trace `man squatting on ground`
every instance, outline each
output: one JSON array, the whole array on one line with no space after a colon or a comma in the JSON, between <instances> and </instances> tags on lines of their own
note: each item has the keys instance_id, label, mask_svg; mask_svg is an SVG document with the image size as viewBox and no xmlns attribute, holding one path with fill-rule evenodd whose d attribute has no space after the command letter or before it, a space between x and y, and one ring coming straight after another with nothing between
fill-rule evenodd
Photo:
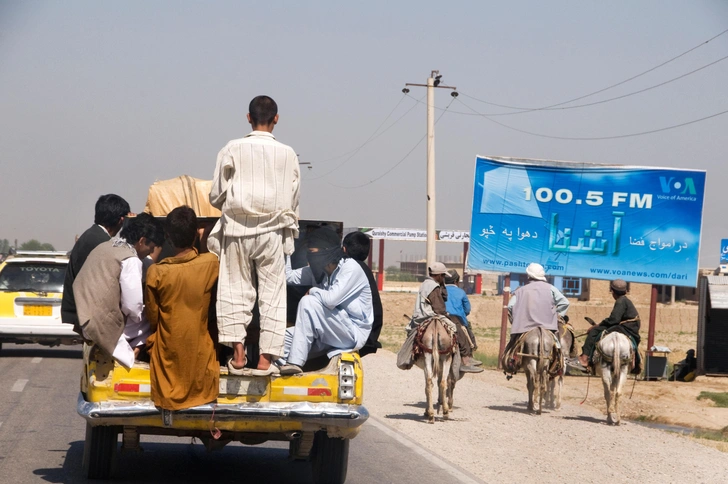
<instances>
[{"instance_id":1,"label":"man squatting on ground","mask_svg":"<svg viewBox=\"0 0 728 484\"><path fill-rule=\"evenodd\" d=\"M82 334L78 321L73 290L73 283L91 251L100 244L109 240L117 234L121 228L125 219L130 212L130 206L123 198L114 194L101 195L95 205L94 224L77 239L70 254L65 276L61 307L62 322L72 324L76 333Z\"/></svg>"},{"instance_id":2,"label":"man squatting on ground","mask_svg":"<svg viewBox=\"0 0 728 484\"><path fill-rule=\"evenodd\" d=\"M627 290L627 283L623 280L617 279L610 282L610 291L615 301L611 314L600 323L590 328L587 333L587 337L582 348L582 353L579 357L579 362L585 369L591 365L591 360L596 344L604 332L620 332L632 340L635 348L639 347L640 339L640 320L639 315L632 301L626 296ZM639 352L635 350L635 366L631 372L638 375L641 371L641 361Z\"/></svg>"},{"instance_id":3,"label":"man squatting on ground","mask_svg":"<svg viewBox=\"0 0 728 484\"><path fill-rule=\"evenodd\" d=\"M220 266L217 296L217 315L219 342L233 347L234 357L227 363L230 373L240 375L246 363L244 343L257 297L260 316L260 355L254 375L267 375L278 370L271 362L283 354L284 334L286 326L286 299L285 256L294 251L294 239L298 234L298 216L300 175L298 159L293 149L279 142L273 137L272 132L279 119L276 102L268 96L257 96L250 103L247 118L254 130L242 139L232 140L219 152L210 195L210 204L221 210L222 215L208 239L209 250L220 257Z\"/></svg>"},{"instance_id":4,"label":"man squatting on ground","mask_svg":"<svg viewBox=\"0 0 728 484\"><path fill-rule=\"evenodd\" d=\"M84 337L94 342L127 369L132 367L135 359L149 334L149 323L143 319L142 260L165 242L162 222L147 213L143 213L128 220L119 236L99 245L91 252L73 284L73 289L80 326Z\"/></svg>"},{"instance_id":5,"label":"man squatting on ground","mask_svg":"<svg viewBox=\"0 0 728 484\"><path fill-rule=\"evenodd\" d=\"M429 277L424 280L418 291L413 314L411 320L406 329L408 336L398 354L398 367L402 369L410 369L414 362L412 355L412 351L417 331L417 327L423 322L434 317L441 317L447 326L452 325L451 330L456 335L461 363L458 370L462 373L468 372L475 373L482 372L483 368L476 366L482 362L476 362L472 357L472 349L462 324L449 319L446 307L446 302L448 295L445 285L446 266L440 262L434 262L428 269Z\"/></svg>"},{"instance_id":6,"label":"man squatting on ground","mask_svg":"<svg viewBox=\"0 0 728 484\"><path fill-rule=\"evenodd\" d=\"M449 269L445 275L445 287L447 291L446 308L449 318L456 323L459 321L467 333L468 339L468 344L471 346L473 353L477 348L476 340L470 324L467 318L471 310L471 305L468 297L465 291L459 287L460 275L455 269ZM483 365L479 360L472 359L472 364L476 366Z\"/></svg>"},{"instance_id":7,"label":"man squatting on ground","mask_svg":"<svg viewBox=\"0 0 728 484\"><path fill-rule=\"evenodd\" d=\"M326 226L309 233L306 240L309 266L294 270L290 266L290 258L287 258L286 271L288 283L294 285L314 285L301 300L298 306L295 327L287 329L284 356L287 363L280 368L281 375L299 374L308 359L325 354L331 357L340 350L358 350L365 345L372 329L373 318L372 298L370 286L364 271L356 260L344 256L337 233Z\"/></svg>"},{"instance_id":8,"label":"man squatting on ground","mask_svg":"<svg viewBox=\"0 0 728 484\"><path fill-rule=\"evenodd\" d=\"M218 257L210 253L200 253L193 247L199 234L196 214L189 206L174 208L166 217L165 226L167 237L173 248L172 255L148 267L145 291L146 301L145 314L150 324L151 334L147 340L150 363L151 398L157 407L167 410L180 410L215 401L218 397L220 368L217 358L215 345L208 326L208 317L219 269Z\"/></svg>"},{"instance_id":9,"label":"man squatting on ground","mask_svg":"<svg viewBox=\"0 0 728 484\"><path fill-rule=\"evenodd\" d=\"M544 267L537 263L530 263L527 268L528 283L517 289L511 297L508 304L509 318L512 324L510 339L504 351L504 355L508 354L520 336L528 331L541 326L557 335L558 329L558 316L564 317L569 307L569 301L557 288L547 282ZM511 362L505 362L504 367L508 371L512 370Z\"/></svg>"},{"instance_id":10,"label":"man squatting on ground","mask_svg":"<svg viewBox=\"0 0 728 484\"><path fill-rule=\"evenodd\" d=\"M359 351L360 356L364 356L371 353L376 353L377 349L382 348L379 338L383 324L383 309L376 279L368 265L364 262L370 254L370 238L362 232L351 232L344 237L343 242L343 250L345 255L357 261L364 272L368 280L372 297L373 317L373 322L372 329L366 343Z\"/></svg>"}]
</instances>

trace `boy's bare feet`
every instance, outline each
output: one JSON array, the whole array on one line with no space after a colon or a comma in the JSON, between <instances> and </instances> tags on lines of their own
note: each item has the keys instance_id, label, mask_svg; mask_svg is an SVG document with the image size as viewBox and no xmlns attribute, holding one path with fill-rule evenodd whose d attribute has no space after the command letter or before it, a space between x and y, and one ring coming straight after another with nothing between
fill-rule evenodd
<instances>
[{"instance_id":1,"label":"boy's bare feet","mask_svg":"<svg viewBox=\"0 0 728 484\"><path fill-rule=\"evenodd\" d=\"M258 370L267 370L269 369L272 362L272 356L269 354L260 354L259 359L259 361L257 367Z\"/></svg>"},{"instance_id":2,"label":"boy's bare feet","mask_svg":"<svg viewBox=\"0 0 728 484\"><path fill-rule=\"evenodd\" d=\"M233 368L240 369L244 368L247 362L245 351L243 344L237 342L233 344L234 353L233 357L230 362L230 364Z\"/></svg>"}]
</instances>

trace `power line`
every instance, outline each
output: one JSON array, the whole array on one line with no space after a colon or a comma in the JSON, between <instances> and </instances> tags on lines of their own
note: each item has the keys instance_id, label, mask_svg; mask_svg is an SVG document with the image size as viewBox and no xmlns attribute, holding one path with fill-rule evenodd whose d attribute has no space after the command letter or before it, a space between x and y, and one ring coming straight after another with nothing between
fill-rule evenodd
<instances>
[{"instance_id":1,"label":"power line","mask_svg":"<svg viewBox=\"0 0 728 484\"><path fill-rule=\"evenodd\" d=\"M658 88L686 77L728 59L728 55L681 75L660 83L635 91L622 95L598 101L570 106L542 108L520 111L515 111L503 113L490 113L450 111L453 114L459 114L469 116L485 116L490 117L515 115L540 111L550 111L576 109L605 103L625 98ZM474 97L460 91L460 94L471 99L475 99Z\"/></svg>"},{"instance_id":2,"label":"power line","mask_svg":"<svg viewBox=\"0 0 728 484\"><path fill-rule=\"evenodd\" d=\"M565 110L586 107L601 104L625 98L651 90L663 86L693 74L718 63L728 58L728 54L724 57L681 75L663 82L648 87L643 89L622 95L598 101L570 106L555 107L543 108L526 111L517 111L505 113L484 114L488 116L503 116L520 114L537 111L542 111ZM472 115L469 113L464 113L453 111L454 114L461 114ZM473 99L472 97L464 93L460 92L463 96Z\"/></svg>"},{"instance_id":3,"label":"power line","mask_svg":"<svg viewBox=\"0 0 728 484\"><path fill-rule=\"evenodd\" d=\"M463 94L465 96L476 101L490 105L507 109L512 109L524 112L543 110L560 106L592 96L608 90L631 81L651 72L672 62L705 45L728 32L728 28L718 34L678 55L647 70L624 80L606 87L578 97L569 100L554 104L537 108L531 108L505 105L494 103Z\"/></svg>"},{"instance_id":4,"label":"power line","mask_svg":"<svg viewBox=\"0 0 728 484\"><path fill-rule=\"evenodd\" d=\"M584 141L607 140L633 137L665 131L696 123L728 113L727 110L697 119L682 123L652 130L620 135L597 137L572 137L552 136L520 129L504 124L478 112L460 100L458 101L471 111L487 120L510 130L538 137L553 139L566 140Z\"/></svg>"},{"instance_id":5,"label":"power line","mask_svg":"<svg viewBox=\"0 0 728 484\"><path fill-rule=\"evenodd\" d=\"M356 155L362 148L372 141L385 133L415 108L421 100L415 100L417 102L385 129L381 132L377 134L379 130L407 95L405 93L395 107L384 120L363 144L353 150L342 155L318 162L323 163L351 154L346 159L332 169L323 174L309 178L309 180L316 180L327 176L340 168Z\"/></svg>"},{"instance_id":6,"label":"power line","mask_svg":"<svg viewBox=\"0 0 728 484\"><path fill-rule=\"evenodd\" d=\"M410 154L423 142L427 135L427 133L421 137L413 147L394 165L389 169L379 176L365 183L359 185L349 186L343 186L328 182L327 183L332 186L343 189L347 189L360 188L374 183L382 178L388 174L396 168L409 157ZM450 102L443 111L440 115L435 122L436 125L457 97L452 97Z\"/></svg>"}]
</instances>

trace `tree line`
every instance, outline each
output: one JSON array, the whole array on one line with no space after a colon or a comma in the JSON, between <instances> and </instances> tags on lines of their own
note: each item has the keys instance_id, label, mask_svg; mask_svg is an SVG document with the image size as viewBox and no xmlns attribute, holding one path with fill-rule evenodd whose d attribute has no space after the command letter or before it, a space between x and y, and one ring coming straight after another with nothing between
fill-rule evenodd
<instances>
[{"instance_id":1,"label":"tree line","mask_svg":"<svg viewBox=\"0 0 728 484\"><path fill-rule=\"evenodd\" d=\"M39 251L54 251L55 249L53 245L49 243L43 243L35 239L32 239L22 243L18 246L18 250ZM6 254L10 253L14 246L10 243L8 239L0 239L0 254Z\"/></svg>"}]
</instances>

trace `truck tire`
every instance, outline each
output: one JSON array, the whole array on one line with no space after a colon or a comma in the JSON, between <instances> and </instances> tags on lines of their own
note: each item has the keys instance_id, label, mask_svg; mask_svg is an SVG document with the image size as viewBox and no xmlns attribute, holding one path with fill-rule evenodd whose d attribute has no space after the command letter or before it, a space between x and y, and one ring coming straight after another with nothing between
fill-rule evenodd
<instances>
[{"instance_id":1,"label":"truck tire","mask_svg":"<svg viewBox=\"0 0 728 484\"><path fill-rule=\"evenodd\" d=\"M109 479L111 475L116 458L118 442L118 435L120 432L120 428L116 426L98 426L94 427L87 423L86 426L86 436L84 448L83 463L83 473L90 479Z\"/></svg>"},{"instance_id":2,"label":"truck tire","mask_svg":"<svg viewBox=\"0 0 728 484\"><path fill-rule=\"evenodd\" d=\"M341 484L345 483L348 467L349 439L330 438L325 431L318 431L315 435L312 453L312 463L313 479L316 484Z\"/></svg>"}]
</instances>

